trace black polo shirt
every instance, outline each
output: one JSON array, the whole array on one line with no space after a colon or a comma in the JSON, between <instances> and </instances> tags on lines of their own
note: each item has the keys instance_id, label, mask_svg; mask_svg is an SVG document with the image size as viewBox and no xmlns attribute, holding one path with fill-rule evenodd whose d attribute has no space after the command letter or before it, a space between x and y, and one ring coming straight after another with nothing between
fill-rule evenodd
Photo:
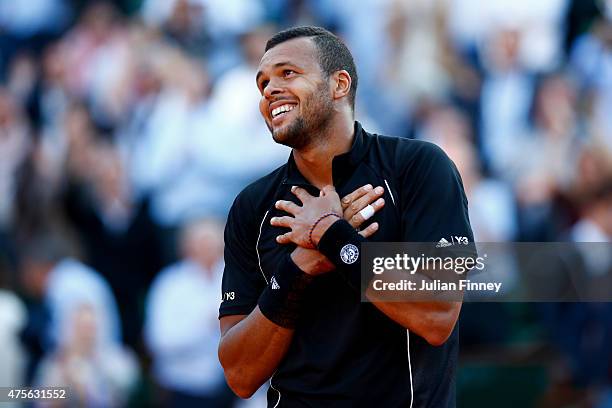
<instances>
[{"instance_id":1,"label":"black polo shirt","mask_svg":"<svg viewBox=\"0 0 612 408\"><path fill-rule=\"evenodd\" d=\"M361 302L359 293L341 273L334 271L315 278L308 289L304 311L297 325L291 346L271 380L268 395L268 407L455 407L455 379L458 345L457 327L445 344L439 347L430 346L425 340L389 319L372 304ZM356 121L354 142L350 151L334 158L332 168L335 188L341 197L368 183L385 188L385 206L367 222L379 222L380 228L369 240L385 242L437 242L451 236L463 236L474 242L468 218L467 202L460 177L453 163L438 146L426 142L368 134ZM295 246L277 244L274 238L287 230L269 225L270 218L287 214L275 209L274 204L279 199L298 201L290 190L293 185L303 187L315 195L319 191L306 181L290 156L288 163L245 188L237 197L230 211L225 232L225 265L220 316L249 314L256 306L260 295L273 275L288 267L289 255Z\"/></svg>"}]
</instances>

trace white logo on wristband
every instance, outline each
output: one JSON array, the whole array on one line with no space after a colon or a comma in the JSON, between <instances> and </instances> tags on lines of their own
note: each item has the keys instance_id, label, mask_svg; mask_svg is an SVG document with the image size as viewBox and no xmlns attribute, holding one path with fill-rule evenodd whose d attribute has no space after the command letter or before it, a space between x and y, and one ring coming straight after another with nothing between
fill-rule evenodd
<instances>
[{"instance_id":1,"label":"white logo on wristband","mask_svg":"<svg viewBox=\"0 0 612 408\"><path fill-rule=\"evenodd\" d=\"M271 281L271 287L273 290L277 290L280 289L280 285L277 282L274 276L272 276Z\"/></svg>"},{"instance_id":2,"label":"white logo on wristband","mask_svg":"<svg viewBox=\"0 0 612 408\"><path fill-rule=\"evenodd\" d=\"M342 261L346 264L352 264L356 262L358 260L359 256L359 250L355 245L351 244L346 244L348 245L343 246L340 252L340 257Z\"/></svg>"}]
</instances>

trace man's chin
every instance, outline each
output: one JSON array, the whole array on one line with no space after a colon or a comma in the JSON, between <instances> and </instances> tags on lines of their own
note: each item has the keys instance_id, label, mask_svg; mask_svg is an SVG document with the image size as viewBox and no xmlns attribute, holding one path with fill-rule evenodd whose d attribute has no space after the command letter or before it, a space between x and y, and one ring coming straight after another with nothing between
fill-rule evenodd
<instances>
[{"instance_id":1,"label":"man's chin","mask_svg":"<svg viewBox=\"0 0 612 408\"><path fill-rule=\"evenodd\" d=\"M304 138L304 128L303 123L299 120L295 121L297 122L283 124L282 126L273 128L271 129L273 140L277 143L282 144L292 148L300 149L305 146L306 141Z\"/></svg>"},{"instance_id":2,"label":"man's chin","mask_svg":"<svg viewBox=\"0 0 612 408\"><path fill-rule=\"evenodd\" d=\"M282 127L271 129L273 140L277 143L285 145L292 147L290 144L291 142L291 137L286 126L282 126Z\"/></svg>"}]
</instances>

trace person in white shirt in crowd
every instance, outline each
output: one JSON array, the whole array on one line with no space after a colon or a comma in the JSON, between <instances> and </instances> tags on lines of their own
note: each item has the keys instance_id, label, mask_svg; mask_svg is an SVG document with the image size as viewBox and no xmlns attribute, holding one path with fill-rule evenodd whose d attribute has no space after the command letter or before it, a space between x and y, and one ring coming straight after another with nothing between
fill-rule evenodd
<instances>
[{"instance_id":1,"label":"person in white shirt in crowd","mask_svg":"<svg viewBox=\"0 0 612 408\"><path fill-rule=\"evenodd\" d=\"M41 236L24 246L21 256L21 276L26 291L36 298L42 298L50 312L50 321L45 333L48 337L51 349L60 344L62 330L66 327L67 323L72 317L73 309L82 304L88 304L93 310L97 317L97 341L101 344L119 343L121 338L120 319L115 299L109 285L100 274L77 260L66 256L67 252L63 244L53 237Z\"/></svg>"},{"instance_id":2,"label":"person in white shirt in crowd","mask_svg":"<svg viewBox=\"0 0 612 408\"><path fill-rule=\"evenodd\" d=\"M57 350L45 357L39 368L35 385L39 387L67 387L70 394L65 401L48 402L49 406L58 407L82 406L93 407L124 407L139 377L139 368L135 355L117 343L102 344L99 339L100 321L94 307L87 303L73 304L61 331ZM36 406L48 406L44 402Z\"/></svg>"},{"instance_id":3,"label":"person in white shirt in crowd","mask_svg":"<svg viewBox=\"0 0 612 408\"><path fill-rule=\"evenodd\" d=\"M217 356L217 346L219 338L218 321L218 306L220 298L223 263L223 225L218 221L211 219L188 222L181 231L181 244L182 260L162 270L153 283L148 298L146 307L145 340L152 354L154 376L161 387L169 393L166 407L230 407L234 397L225 382L224 375Z\"/></svg>"}]
</instances>

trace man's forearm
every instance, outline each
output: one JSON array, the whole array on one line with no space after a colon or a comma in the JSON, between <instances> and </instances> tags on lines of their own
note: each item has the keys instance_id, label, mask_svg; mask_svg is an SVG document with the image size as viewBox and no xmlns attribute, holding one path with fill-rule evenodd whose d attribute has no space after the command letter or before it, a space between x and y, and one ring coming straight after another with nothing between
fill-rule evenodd
<instances>
[{"instance_id":1,"label":"man's forearm","mask_svg":"<svg viewBox=\"0 0 612 408\"><path fill-rule=\"evenodd\" d=\"M455 326L461 307L461 302L435 301L425 301L421 298L415 301L391 301L377 297L374 291L367 291L366 296L379 310L400 325L422 337L429 343L433 345L440 345L447 340ZM361 294L361 254L357 251L352 260L349 256L343 257L343 252L347 246L352 245L359 248L365 240L357 234L345 223L341 221L336 221L325 231L319 242L319 248L337 267L339 272L344 276L351 287Z\"/></svg>"},{"instance_id":2,"label":"man's forearm","mask_svg":"<svg viewBox=\"0 0 612 408\"><path fill-rule=\"evenodd\" d=\"M234 392L242 398L248 398L272 375L287 352L295 330L281 327L267 319L261 312L257 306L251 313L223 333L219 347L219 359L224 369L227 382ZM221 319L226 319L239 316L229 316Z\"/></svg>"},{"instance_id":3,"label":"man's forearm","mask_svg":"<svg viewBox=\"0 0 612 408\"><path fill-rule=\"evenodd\" d=\"M430 344L434 346L442 345L449 337L453 330L459 315L462 302L424 302L420 301L410 302L385 302L366 295L371 302L383 313L400 325L423 338Z\"/></svg>"},{"instance_id":4,"label":"man's forearm","mask_svg":"<svg viewBox=\"0 0 612 408\"><path fill-rule=\"evenodd\" d=\"M259 299L259 304L248 316L227 316L220 319L222 336L219 348L219 357L229 385L240 397L247 398L261 386L273 373L284 356L291 342L297 320L301 312L302 304L307 288L315 275L330 271L334 267L326 258L316 251L298 247L278 265L278 269L271 276L269 285Z\"/></svg>"}]
</instances>

